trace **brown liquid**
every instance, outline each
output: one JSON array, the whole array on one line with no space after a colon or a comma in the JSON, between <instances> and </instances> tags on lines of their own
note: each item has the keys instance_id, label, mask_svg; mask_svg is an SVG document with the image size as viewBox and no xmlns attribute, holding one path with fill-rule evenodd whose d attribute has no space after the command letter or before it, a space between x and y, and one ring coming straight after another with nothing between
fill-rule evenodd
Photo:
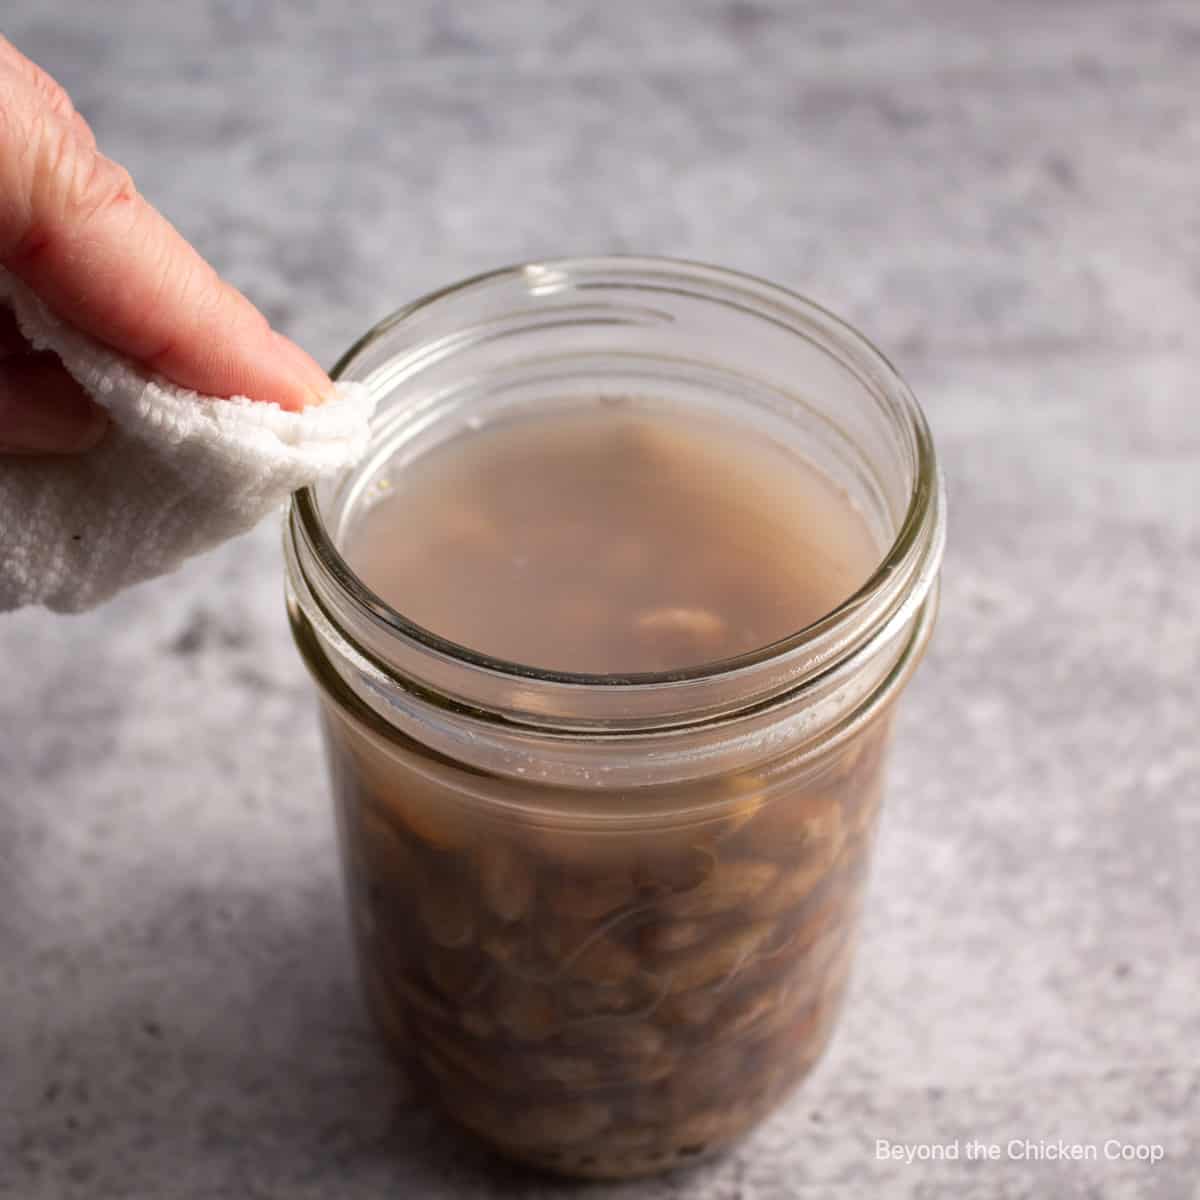
<instances>
[{"instance_id":1,"label":"brown liquid","mask_svg":"<svg viewBox=\"0 0 1200 1200\"><path fill-rule=\"evenodd\" d=\"M880 554L859 512L825 476L763 437L692 417L630 414L606 405L583 410L513 420L446 443L396 472L385 495L362 518L349 539L346 557L370 588L409 619L442 637L492 656L546 669L595 673L624 673L678 669L734 656L774 643L831 611L866 582Z\"/></svg>"},{"instance_id":2,"label":"brown liquid","mask_svg":"<svg viewBox=\"0 0 1200 1200\"><path fill-rule=\"evenodd\" d=\"M809 1073L828 1041L844 993L879 800L886 713L831 749L657 786L574 791L458 767L409 737L386 738L331 700L325 714L354 921L367 989L378 1025L414 1079L450 1117L509 1155L573 1175L623 1178L692 1161L740 1136ZM349 538L348 558L372 588L410 618L455 642L528 664L578 671L630 672L700 664L769 644L830 611L862 585L879 556L863 519L831 483L767 440L731 427L598 405L585 412L516 420L456 439L401 468ZM607 799L666 814L684 802L707 819L580 822L522 809L522 797L569 812Z\"/></svg>"},{"instance_id":3,"label":"brown liquid","mask_svg":"<svg viewBox=\"0 0 1200 1200\"><path fill-rule=\"evenodd\" d=\"M726 801L723 815L701 824L585 828L516 820L461 804L444 763L421 759L415 747L386 747L329 704L326 715L354 923L369 1001L379 1028L427 1100L508 1155L572 1175L625 1178L686 1163L732 1142L779 1103L812 1069L826 1047L844 996L878 811L887 720L873 722L834 752L798 767L720 776L693 783L695 800Z\"/></svg>"}]
</instances>

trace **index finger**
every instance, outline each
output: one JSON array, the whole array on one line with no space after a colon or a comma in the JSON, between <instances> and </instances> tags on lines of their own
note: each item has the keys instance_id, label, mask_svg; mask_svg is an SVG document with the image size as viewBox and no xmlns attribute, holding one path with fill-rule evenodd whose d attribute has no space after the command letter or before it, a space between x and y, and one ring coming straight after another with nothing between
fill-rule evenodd
<instances>
[{"instance_id":1,"label":"index finger","mask_svg":"<svg viewBox=\"0 0 1200 1200\"><path fill-rule=\"evenodd\" d=\"M219 275L137 191L128 173L97 150L73 109L50 102L53 90L34 85L27 69L14 65L8 47L0 60L0 263L24 281L63 319L184 387L219 396L245 395L295 410L327 398L333 387L324 372L303 350L275 331L253 305Z\"/></svg>"}]
</instances>

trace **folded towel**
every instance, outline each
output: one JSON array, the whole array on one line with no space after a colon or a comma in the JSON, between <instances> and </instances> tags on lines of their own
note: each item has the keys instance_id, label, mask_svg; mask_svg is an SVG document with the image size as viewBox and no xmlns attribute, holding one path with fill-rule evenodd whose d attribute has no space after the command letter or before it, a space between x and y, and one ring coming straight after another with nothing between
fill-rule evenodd
<instances>
[{"instance_id":1,"label":"folded towel","mask_svg":"<svg viewBox=\"0 0 1200 1200\"><path fill-rule=\"evenodd\" d=\"M95 606L127 586L169 572L186 559L252 527L296 489L351 466L366 450L373 400L362 385L338 384L336 398L296 414L243 397L224 399L203 396L147 374L130 361L56 318L19 280L0 269L0 303L11 305L22 333L36 349L53 350L71 374L110 415L112 424L97 448L78 456L26 458L0 455L0 611L37 603L59 612L76 612Z\"/></svg>"}]
</instances>

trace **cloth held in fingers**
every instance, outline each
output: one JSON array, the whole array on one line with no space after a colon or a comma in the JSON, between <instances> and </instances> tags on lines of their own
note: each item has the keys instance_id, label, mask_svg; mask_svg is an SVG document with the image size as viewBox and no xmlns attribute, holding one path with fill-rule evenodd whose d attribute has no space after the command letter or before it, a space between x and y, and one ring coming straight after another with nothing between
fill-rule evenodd
<instances>
[{"instance_id":1,"label":"cloth held in fingers","mask_svg":"<svg viewBox=\"0 0 1200 1200\"><path fill-rule=\"evenodd\" d=\"M292 491L350 467L366 450L373 400L362 384L338 384L335 398L297 413L242 397L225 399L203 396L156 377L55 317L21 281L0 269L0 301L13 309L21 332L35 349L53 351L71 374L109 414L112 424L97 448L80 455L30 458L0 455L0 611L39 604L62 613L95 607L123 588L174 570L182 561L249 529L283 503Z\"/></svg>"}]
</instances>

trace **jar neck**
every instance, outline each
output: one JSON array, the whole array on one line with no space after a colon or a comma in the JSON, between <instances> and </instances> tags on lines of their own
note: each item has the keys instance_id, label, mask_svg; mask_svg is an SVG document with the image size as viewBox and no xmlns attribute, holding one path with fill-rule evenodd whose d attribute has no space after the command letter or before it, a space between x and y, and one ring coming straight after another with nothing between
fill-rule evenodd
<instances>
[{"instance_id":1,"label":"jar neck","mask_svg":"<svg viewBox=\"0 0 1200 1200\"><path fill-rule=\"evenodd\" d=\"M417 303L372 331L339 363L334 376L362 381L379 396L372 454L355 475L322 492L309 488L295 495L285 530L291 609L299 634L360 702L388 723L451 757L524 776L576 782L618 772L630 756L674 779L724 757L764 757L777 745L821 744L887 701L918 659L931 628L944 535L941 483L924 418L903 380L868 342L814 304L756 280L694 265L650 260L603 259L541 264L491 274ZM630 364L664 389L691 389L691 396L726 388L783 430L815 428L839 440L841 459L891 546L863 588L830 614L779 642L727 662L656 675L590 676L543 671L487 658L419 628L367 590L338 552L339 534L374 467L407 443L471 418L467 408L542 395ZM807 396L793 391L796 378L811 378ZM830 397L831 412L818 412L815 396Z\"/></svg>"},{"instance_id":2,"label":"jar neck","mask_svg":"<svg viewBox=\"0 0 1200 1200\"><path fill-rule=\"evenodd\" d=\"M676 724L640 725L621 719L584 726L529 720L530 700L521 701L521 720L497 709L482 709L431 690L419 680L401 676L370 657L328 620L299 571L289 536L288 608L298 646L326 695L351 719L384 741L399 734L456 763L490 775L560 788L605 789L666 785L738 772L764 770L773 760L786 756L794 770L805 759L819 760L835 753L888 711L922 658L937 617L937 582L907 623L886 640L876 640L788 691L752 706L730 707L706 719Z\"/></svg>"}]
</instances>

